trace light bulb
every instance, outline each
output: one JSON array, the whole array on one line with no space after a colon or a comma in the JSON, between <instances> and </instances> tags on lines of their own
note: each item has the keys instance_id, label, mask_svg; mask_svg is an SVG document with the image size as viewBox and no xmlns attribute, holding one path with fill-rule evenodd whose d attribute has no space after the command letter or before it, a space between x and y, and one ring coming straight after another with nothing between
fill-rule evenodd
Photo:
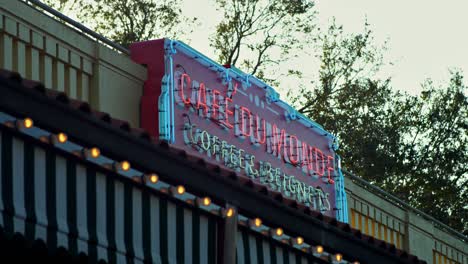
<instances>
[{"instance_id":1,"label":"light bulb","mask_svg":"<svg viewBox=\"0 0 468 264\"><path fill-rule=\"evenodd\" d=\"M129 162L127 161L122 161L120 164L120 166L123 171L127 171L130 170L131 167Z\"/></svg>"},{"instance_id":2,"label":"light bulb","mask_svg":"<svg viewBox=\"0 0 468 264\"><path fill-rule=\"evenodd\" d=\"M181 185L177 186L177 190L176 188L177 193L181 195L181 194L185 193L185 187Z\"/></svg>"},{"instance_id":3,"label":"light bulb","mask_svg":"<svg viewBox=\"0 0 468 264\"><path fill-rule=\"evenodd\" d=\"M204 197L202 201L203 205L205 206L209 206L211 203L211 199L208 197Z\"/></svg>"},{"instance_id":4,"label":"light bulb","mask_svg":"<svg viewBox=\"0 0 468 264\"><path fill-rule=\"evenodd\" d=\"M58 142L60 143L64 143L66 142L68 138L66 134L64 133L58 133L56 137Z\"/></svg>"},{"instance_id":5,"label":"light bulb","mask_svg":"<svg viewBox=\"0 0 468 264\"><path fill-rule=\"evenodd\" d=\"M100 155L100 150L96 147L92 147L94 148L91 148L89 152L91 157L94 158L98 158Z\"/></svg>"},{"instance_id":6,"label":"light bulb","mask_svg":"<svg viewBox=\"0 0 468 264\"><path fill-rule=\"evenodd\" d=\"M262 223L262 222L260 218L256 218L255 217L254 222L255 227L260 227Z\"/></svg>"},{"instance_id":7,"label":"light bulb","mask_svg":"<svg viewBox=\"0 0 468 264\"><path fill-rule=\"evenodd\" d=\"M33 125L33 120L30 118L26 118L23 120L23 124L25 128L31 128Z\"/></svg>"},{"instance_id":8,"label":"light bulb","mask_svg":"<svg viewBox=\"0 0 468 264\"><path fill-rule=\"evenodd\" d=\"M150 174L152 175L149 175L149 181L154 184L158 182L159 178L158 175L154 174Z\"/></svg>"},{"instance_id":9,"label":"light bulb","mask_svg":"<svg viewBox=\"0 0 468 264\"><path fill-rule=\"evenodd\" d=\"M229 208L226 213L226 216L229 218L233 216L234 214L234 209L233 208Z\"/></svg>"},{"instance_id":10,"label":"light bulb","mask_svg":"<svg viewBox=\"0 0 468 264\"><path fill-rule=\"evenodd\" d=\"M275 232L276 235L278 236L282 236L284 232L282 228L277 228Z\"/></svg>"},{"instance_id":11,"label":"light bulb","mask_svg":"<svg viewBox=\"0 0 468 264\"><path fill-rule=\"evenodd\" d=\"M299 236L299 237L296 238L296 242L299 246L300 245L304 243L304 239L303 238Z\"/></svg>"}]
</instances>

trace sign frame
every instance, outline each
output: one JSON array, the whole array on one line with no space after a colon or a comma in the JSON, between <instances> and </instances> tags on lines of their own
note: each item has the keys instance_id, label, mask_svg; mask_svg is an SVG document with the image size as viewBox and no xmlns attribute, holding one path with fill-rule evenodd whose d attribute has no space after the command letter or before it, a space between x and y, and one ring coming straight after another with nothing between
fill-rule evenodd
<instances>
[{"instance_id":1,"label":"sign frame","mask_svg":"<svg viewBox=\"0 0 468 264\"><path fill-rule=\"evenodd\" d=\"M200 66L216 74L224 85L229 88L225 93L233 92L231 84L235 81L244 88L254 86L264 90L266 100L284 111L284 116L288 121L300 124L314 134L324 136L328 141L328 148L333 154L336 165L333 170L334 200L331 210L336 212L325 213L343 222L348 222L347 201L344 186L344 180L341 168L341 157L335 153L338 148L338 139L327 131L321 126L298 112L291 106L279 98L279 94L270 86L260 80L237 69L222 66L182 42L169 39L160 39L136 43L130 46L132 59L136 62L147 66L148 74L141 102L141 126L146 129L154 136L171 144L179 144L176 134L177 129L175 115L183 93L178 98L178 80L184 81L179 72L174 72L176 53L182 54L195 62Z\"/></svg>"}]
</instances>

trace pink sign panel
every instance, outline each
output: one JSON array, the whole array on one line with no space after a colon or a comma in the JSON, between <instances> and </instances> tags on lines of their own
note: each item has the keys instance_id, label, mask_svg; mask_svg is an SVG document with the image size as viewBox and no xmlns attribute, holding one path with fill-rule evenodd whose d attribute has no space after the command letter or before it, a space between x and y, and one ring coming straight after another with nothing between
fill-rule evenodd
<instances>
[{"instance_id":1,"label":"pink sign panel","mask_svg":"<svg viewBox=\"0 0 468 264\"><path fill-rule=\"evenodd\" d=\"M203 157L219 164L283 194L329 216L346 221L346 204L339 158L335 152L337 145L335 137L326 131L319 125L300 114L288 104L280 100L276 91L261 81L236 69L219 65L181 42L165 39L134 43L131 47L132 59L138 63L147 65L148 75L141 104L141 125L156 137L183 148L191 155Z\"/></svg>"}]
</instances>

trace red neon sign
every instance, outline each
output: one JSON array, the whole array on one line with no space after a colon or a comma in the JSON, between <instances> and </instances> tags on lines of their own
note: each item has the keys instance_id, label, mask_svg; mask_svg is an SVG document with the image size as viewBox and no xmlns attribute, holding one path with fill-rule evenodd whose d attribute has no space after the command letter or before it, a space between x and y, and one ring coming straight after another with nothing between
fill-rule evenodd
<instances>
[{"instance_id":1,"label":"red neon sign","mask_svg":"<svg viewBox=\"0 0 468 264\"><path fill-rule=\"evenodd\" d=\"M334 152L331 148L332 138L318 129L313 129L310 124L291 118L289 114L290 108L271 99L268 94L269 90L243 80L239 76L222 69L212 70L216 66L208 67L195 59L186 52L178 52L167 55L168 49L163 40L156 40L131 45L132 58L137 62L148 66L148 75L142 100L142 127L150 131L154 136L164 138L173 144L183 148L191 155L199 156L233 170L271 188L312 206L330 216L334 216L333 207L335 200L334 179L338 170Z\"/></svg>"}]
</instances>

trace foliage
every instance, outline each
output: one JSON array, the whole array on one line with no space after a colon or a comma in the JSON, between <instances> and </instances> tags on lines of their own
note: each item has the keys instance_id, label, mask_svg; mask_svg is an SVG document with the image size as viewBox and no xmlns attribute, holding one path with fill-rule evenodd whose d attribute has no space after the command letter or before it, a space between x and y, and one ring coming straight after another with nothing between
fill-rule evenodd
<instances>
[{"instance_id":1,"label":"foliage","mask_svg":"<svg viewBox=\"0 0 468 264\"><path fill-rule=\"evenodd\" d=\"M180 24L182 18L180 6L180 0L98 0L94 1L86 0L48 0L49 4L60 10L66 9L69 12L77 12L78 19L88 25L99 33L126 47L131 43L155 38L170 37L180 34L177 30L177 25ZM194 21L187 20L183 22L189 24Z\"/></svg>"},{"instance_id":2,"label":"foliage","mask_svg":"<svg viewBox=\"0 0 468 264\"><path fill-rule=\"evenodd\" d=\"M218 61L228 65L236 66L253 75L270 83L275 81L267 78L264 71L266 66L278 64L284 58L272 54L286 54L301 47L304 43L296 41L299 37L310 34L314 27L313 19L314 15L313 9L313 2L300 0L295 1L283 0L279 1L271 0L215 0L224 15L224 19L216 26L216 33L211 39L211 46L218 52Z\"/></svg>"},{"instance_id":3,"label":"foliage","mask_svg":"<svg viewBox=\"0 0 468 264\"><path fill-rule=\"evenodd\" d=\"M462 74L458 71L452 71L450 81L443 87L439 87L429 80L423 85L424 89L419 97L408 97L403 107L407 110L403 117L402 123L406 126L401 152L403 157L400 178L388 179L384 184L389 190L403 195L415 206L455 228L468 234L468 97L468 87L464 82Z\"/></svg>"},{"instance_id":4,"label":"foliage","mask_svg":"<svg viewBox=\"0 0 468 264\"><path fill-rule=\"evenodd\" d=\"M363 33L347 35L343 33L343 28L332 23L328 30L317 37L321 51L319 56L321 63L319 83L311 83L311 87L304 87L294 96L291 92L290 96L302 113L310 117L340 138L340 153L343 157L344 167L370 182L377 185L460 231L468 232L468 139L467 135L468 121L468 108L467 87L460 72L454 71L446 87L437 87L429 80L425 82L423 92L418 96L411 96L392 88L390 79L379 80L376 75L383 63L381 48L373 45L372 33L366 24Z\"/></svg>"}]
</instances>

